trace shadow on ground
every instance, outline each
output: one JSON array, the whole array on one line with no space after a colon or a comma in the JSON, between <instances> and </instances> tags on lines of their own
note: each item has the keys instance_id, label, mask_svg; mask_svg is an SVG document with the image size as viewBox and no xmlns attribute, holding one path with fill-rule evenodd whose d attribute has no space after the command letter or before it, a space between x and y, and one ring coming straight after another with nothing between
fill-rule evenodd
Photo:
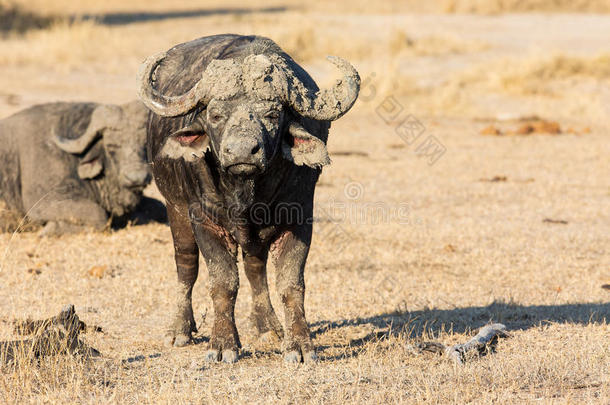
<instances>
[{"instance_id":1,"label":"shadow on ground","mask_svg":"<svg viewBox=\"0 0 610 405\"><path fill-rule=\"evenodd\" d=\"M127 216L113 219L112 224L112 229L116 230L124 227L128 224L133 226L149 224L150 223L167 223L168 221L166 207L162 202L156 199L147 197L143 197L133 213Z\"/></svg>"},{"instance_id":2,"label":"shadow on ground","mask_svg":"<svg viewBox=\"0 0 610 405\"><path fill-rule=\"evenodd\" d=\"M4 37L13 34L22 35L28 31L46 29L57 23L93 20L100 24L112 26L172 19L194 18L219 15L226 15L239 16L257 13L280 13L286 11L287 7L239 8L220 8L159 12L119 12L99 14L81 14L68 16L56 15L41 15L17 5L0 5L0 36Z\"/></svg>"},{"instance_id":3,"label":"shadow on ground","mask_svg":"<svg viewBox=\"0 0 610 405\"><path fill-rule=\"evenodd\" d=\"M600 323L606 324L610 319L610 303L547 305L524 306L500 302L495 302L487 306L459 308L448 310L425 310L400 313L387 313L370 317L349 319L337 321L320 321L310 324L312 339L333 330L364 325L371 325L376 329L362 337L331 345L316 345L323 361L334 361L358 356L361 351L361 347L372 341L384 340L391 336L397 336L420 340L448 331L459 333L469 333L491 322L505 323L508 330L524 330L548 323L575 323L579 324ZM278 350L242 350L240 358L257 358L279 356L282 352ZM323 351L330 348L343 350L342 354L325 356ZM194 338L193 344L201 344L210 341L206 335Z\"/></svg>"},{"instance_id":4,"label":"shadow on ground","mask_svg":"<svg viewBox=\"0 0 610 405\"><path fill-rule=\"evenodd\" d=\"M72 20L86 20L91 19L101 24L108 25L121 25L133 23L139 23L171 19L186 18L193 18L220 15L232 15L236 16L245 15L256 13L280 13L286 11L287 7L266 7L264 8L225 8L205 9L159 12L123 12L100 14L87 14L71 17Z\"/></svg>"},{"instance_id":5,"label":"shadow on ground","mask_svg":"<svg viewBox=\"0 0 610 405\"><path fill-rule=\"evenodd\" d=\"M357 356L360 351L360 347L371 341L383 339L393 336L402 336L414 339L420 339L426 336L437 336L442 332L451 331L458 333L468 333L491 322L497 322L505 324L508 330L523 330L535 327L546 323L575 323L579 324L600 323L606 324L610 319L610 303L547 305L524 306L500 302L495 302L487 306L459 308L448 310L438 310L434 309L399 313L388 313L370 317L349 319L338 321L321 321L311 324L312 338L333 330L364 325L371 325L376 329L363 337L351 340L347 343L330 346L317 346L322 350L332 347L337 348L350 348L346 353L324 359L333 360Z\"/></svg>"},{"instance_id":6,"label":"shadow on ground","mask_svg":"<svg viewBox=\"0 0 610 405\"><path fill-rule=\"evenodd\" d=\"M115 230L121 229L129 225L133 226L142 225L153 223L168 223L167 213L165 205L160 201L153 198L143 197L141 201L132 214L121 217L112 218L111 229ZM43 227L42 223L30 220L30 218L15 210L3 208L0 204L0 233L11 233L16 232L20 233L27 232L37 232Z\"/></svg>"},{"instance_id":7,"label":"shadow on ground","mask_svg":"<svg viewBox=\"0 0 610 405\"><path fill-rule=\"evenodd\" d=\"M53 16L42 16L14 5L8 4L0 4L0 35L5 36L9 34L23 34L28 31L47 28L58 21L58 18Z\"/></svg>"}]
</instances>

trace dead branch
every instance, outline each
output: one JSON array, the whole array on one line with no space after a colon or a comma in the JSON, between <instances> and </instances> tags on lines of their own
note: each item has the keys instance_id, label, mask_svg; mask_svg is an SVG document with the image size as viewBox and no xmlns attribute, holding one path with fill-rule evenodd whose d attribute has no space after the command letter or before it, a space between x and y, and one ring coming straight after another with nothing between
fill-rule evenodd
<instances>
[{"instance_id":1,"label":"dead branch","mask_svg":"<svg viewBox=\"0 0 610 405\"><path fill-rule=\"evenodd\" d=\"M472 353L479 356L485 354L489 349L493 349L497 342L499 337L508 337L506 330L506 326L502 324L497 323L487 325L481 328L477 334L465 343L451 346L447 346L441 343L435 342L423 342L418 344L416 348L420 351L426 351L436 353L451 359L457 364L464 364L467 355Z\"/></svg>"},{"instance_id":2,"label":"dead branch","mask_svg":"<svg viewBox=\"0 0 610 405\"><path fill-rule=\"evenodd\" d=\"M51 355L66 354L81 354L87 356L100 356L99 352L78 339L80 332L85 331L86 325L77 316L73 305L66 305L58 316L42 320L14 321L15 333L20 334L34 334L33 338L20 340L0 342L0 363L10 364L19 361L29 361Z\"/></svg>"},{"instance_id":3,"label":"dead branch","mask_svg":"<svg viewBox=\"0 0 610 405\"><path fill-rule=\"evenodd\" d=\"M34 334L38 335L49 329L59 326L80 332L86 330L86 325L76 316L74 306L70 304L65 306L58 315L53 317L42 320L33 320L29 319L23 320L13 320L14 329L14 333L20 335L27 335Z\"/></svg>"}]
</instances>

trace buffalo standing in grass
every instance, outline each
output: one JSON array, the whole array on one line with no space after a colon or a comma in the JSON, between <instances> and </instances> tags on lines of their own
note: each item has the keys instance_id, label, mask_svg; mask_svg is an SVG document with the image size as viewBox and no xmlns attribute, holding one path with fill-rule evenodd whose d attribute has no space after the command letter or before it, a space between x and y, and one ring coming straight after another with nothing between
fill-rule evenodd
<instances>
[{"instance_id":1,"label":"buffalo standing in grass","mask_svg":"<svg viewBox=\"0 0 610 405\"><path fill-rule=\"evenodd\" d=\"M312 235L312 217L314 189L322 167L329 163L326 142L331 121L339 118L353 106L359 92L360 80L357 72L348 62L336 57L328 57L344 75L332 88L320 90L310 76L271 40L255 36L219 35L194 40L148 58L142 66L139 76L139 96L152 111L148 129L148 152L157 186L165 198L173 237L179 285L177 311L167 337L168 343L178 347L188 343L195 328L191 298L192 289L198 274L198 259L200 250L207 264L215 317L206 361L236 362L240 343L235 323L234 309L238 288L237 251L241 247L246 275L252 287L251 320L259 334L271 333L283 338L284 359L289 362L312 361L316 358L304 312L304 269ZM269 251L275 259L278 292L282 302L285 316L285 334L271 305L267 283L266 264Z\"/></svg>"},{"instance_id":2,"label":"buffalo standing in grass","mask_svg":"<svg viewBox=\"0 0 610 405\"><path fill-rule=\"evenodd\" d=\"M89 103L53 103L34 106L0 121L0 198L9 210L27 214L32 221L46 224L43 233L54 234L77 231L87 227L101 229L105 227L110 216L121 217L130 213L140 201L143 188L150 182L150 172L146 159L146 126L148 111L141 102L135 101L121 106Z\"/></svg>"}]
</instances>

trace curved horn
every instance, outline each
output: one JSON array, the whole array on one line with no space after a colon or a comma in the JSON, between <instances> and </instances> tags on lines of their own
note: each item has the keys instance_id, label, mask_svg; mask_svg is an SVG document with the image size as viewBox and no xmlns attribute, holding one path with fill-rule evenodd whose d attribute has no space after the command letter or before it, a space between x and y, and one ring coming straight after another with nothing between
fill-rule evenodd
<instances>
[{"instance_id":1,"label":"curved horn","mask_svg":"<svg viewBox=\"0 0 610 405\"><path fill-rule=\"evenodd\" d=\"M360 78L358 73L350 63L340 57L334 56L328 56L327 59L332 63L338 67L343 74L343 78L337 81L333 87L329 89L323 89L318 91L312 95L310 90L301 82L296 75L294 76L297 81L289 85L289 99L288 101L294 110L303 116L317 120L332 121L337 119L349 111L355 102L358 96L360 88Z\"/></svg>"},{"instance_id":2,"label":"curved horn","mask_svg":"<svg viewBox=\"0 0 610 405\"><path fill-rule=\"evenodd\" d=\"M99 128L95 130L88 129L82 136L74 139L68 139L56 134L54 129L52 130L53 134L53 141L58 147L66 152L74 154L79 154L85 151L87 147L97 139L99 134Z\"/></svg>"},{"instance_id":3,"label":"curved horn","mask_svg":"<svg viewBox=\"0 0 610 405\"><path fill-rule=\"evenodd\" d=\"M201 79L185 94L178 96L167 96L160 93L153 87L152 81L152 76L159 65L167 56L167 52L162 52L147 58L142 64L139 71L137 79L138 85L138 96L149 109L160 116L171 117L179 116L185 114L194 108L205 97L206 92Z\"/></svg>"},{"instance_id":4,"label":"curved horn","mask_svg":"<svg viewBox=\"0 0 610 405\"><path fill-rule=\"evenodd\" d=\"M92 112L90 122L87 128L83 134L75 138L68 138L56 133L56 129L52 129L52 139L57 146L66 152L74 154L78 154L82 153L96 140L101 136L101 131L108 127L116 126L121 118L122 114L120 107L111 105L100 105Z\"/></svg>"}]
</instances>

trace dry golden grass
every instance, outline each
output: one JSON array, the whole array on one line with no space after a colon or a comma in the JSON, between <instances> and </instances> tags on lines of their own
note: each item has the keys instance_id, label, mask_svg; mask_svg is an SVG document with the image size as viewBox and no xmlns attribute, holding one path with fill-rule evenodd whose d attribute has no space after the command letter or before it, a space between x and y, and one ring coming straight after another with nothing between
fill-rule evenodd
<instances>
[{"instance_id":1,"label":"dry golden grass","mask_svg":"<svg viewBox=\"0 0 610 405\"><path fill-rule=\"evenodd\" d=\"M246 343L244 356L236 366L203 364L204 343L180 349L164 349L160 343L172 299L173 267L172 246L168 228L162 225L137 226L109 234L91 234L39 240L35 234L2 235L2 248L9 247L0 275L3 319L53 315L64 303L73 302L84 322L101 325L105 332L84 334L85 341L102 352L103 358L87 362L53 357L36 366L5 371L0 377L4 402L42 401L63 402L289 402L388 402L477 403L545 400L603 403L610 398L607 370L610 365L608 292L600 287L608 281L607 227L609 219L603 208L608 200L601 177L589 177L589 173L608 171L606 136L598 131L586 137L524 138L519 142L491 140L472 132L470 122L425 123L446 145L448 153L431 168L408 147L397 151L386 146L399 140L390 128L380 132L372 149L366 119L355 117L335 126L330 151L368 151L368 157L338 154L323 175L317 197L319 208L327 209L334 199L360 209L368 202L383 201L388 209L406 201L411 205L410 226L391 221L377 225L345 219L337 230L322 222L317 225L306 276L308 316L322 360L317 366L286 367L277 351L256 346L246 325L250 292L244 274L237 307L238 326ZM465 341L474 329L493 319L508 324L513 337L501 340L495 353L458 368L434 355L414 355L406 348L421 336L449 343ZM207 292L207 275L203 269L193 297L202 340L210 333L211 305ZM343 190L350 180L360 182L363 192L359 200L347 200ZM478 178L506 174L503 183L481 183ZM544 223L545 217L567 220L567 226ZM100 277L89 274L94 267L109 269ZM9 322L1 328L3 338L9 338ZM40 262L40 274L25 271ZM396 173L409 173L408 181Z\"/></svg>"},{"instance_id":2,"label":"dry golden grass","mask_svg":"<svg viewBox=\"0 0 610 405\"><path fill-rule=\"evenodd\" d=\"M35 231L40 229L40 225L31 221L28 217L23 217L21 213L11 209L6 209L6 204L2 201L0 201L0 232L6 232L10 233L17 232L28 232Z\"/></svg>"},{"instance_id":3,"label":"dry golden grass","mask_svg":"<svg viewBox=\"0 0 610 405\"><path fill-rule=\"evenodd\" d=\"M320 83L331 83L335 72L322 58L328 53L345 56L357 66L366 84L353 111L333 125L328 148L334 163L324 170L315 196L322 220L314 225L314 238L306 272L308 319L322 360L316 366L284 366L278 348L256 343L247 325L249 287L244 274L235 313L245 348L237 365L204 365L202 358L213 317L204 264L194 294L194 309L200 329L196 345L178 349L165 349L161 343L173 300L174 267L171 237L167 226L156 224L134 226L108 233L41 238L34 232L0 233L0 339L14 339L11 320L53 316L64 304L73 303L81 320L104 329L82 335L85 341L102 352L102 358L86 360L59 355L0 371L0 403L270 403L321 402L416 403L609 403L610 329L610 292L601 286L610 283L608 174L610 170L608 110L608 16L448 16L412 15L414 2L382 2L371 11L363 0L353 3L312 1L299 10L297 2L207 3L205 7L195 1L33 1L20 3L45 15L127 13L132 22L112 25L98 21L64 21L46 29L0 40L0 118L37 102L74 99L121 103L135 97L134 73L143 57L195 37L223 32L254 33L270 36L297 58ZM415 355L408 347L423 338L450 343L463 342L490 319L507 324L512 337L500 340L496 353L471 361L461 368L431 354ZM489 118L534 116L557 122L562 129L591 127L590 133L519 137L480 136ZM168 13L177 9L289 6L280 13L215 13L138 21L137 12ZM422 137L407 144L396 131L410 113L426 126ZM433 135L447 151L432 165L415 151ZM395 214L407 203L409 223L401 223ZM367 213L363 221L345 215L348 208L354 213ZM385 109L388 95L399 104L395 110ZM532 40L543 44L530 59ZM356 199L350 199L347 188L358 191ZM274 291L271 301L281 309Z\"/></svg>"},{"instance_id":4,"label":"dry golden grass","mask_svg":"<svg viewBox=\"0 0 610 405\"><path fill-rule=\"evenodd\" d=\"M69 0L1 0L0 5L18 5L44 15L63 15L68 14L77 16L138 11L153 12L173 12L177 10L199 10L254 9L279 7L289 10L338 14L352 13L357 14L434 13L458 13L487 14L537 12L551 12L568 13L573 12L596 13L610 13L610 5L604 0L442 0L421 1L417 0L379 0L373 3L367 0L334 1L330 2L323 0L311 0L305 3L298 0L269 0L263 1L227 0L208 0L203 4L197 0L130 0L126 1L116 0L107 0L102 2L95 0L83 0L76 2Z\"/></svg>"},{"instance_id":5,"label":"dry golden grass","mask_svg":"<svg viewBox=\"0 0 610 405\"><path fill-rule=\"evenodd\" d=\"M433 36L418 38L411 37L403 30L394 30L388 39L391 55L399 56L403 52L410 56L433 56L470 53L483 51L487 49L489 45L481 41L467 41L447 36L443 37Z\"/></svg>"},{"instance_id":6,"label":"dry golden grass","mask_svg":"<svg viewBox=\"0 0 610 405\"><path fill-rule=\"evenodd\" d=\"M447 0L444 4L444 10L449 13L463 13L486 14L537 12L574 12L597 13L606 13L610 12L610 4L604 0L530 0L526 1L518 0Z\"/></svg>"},{"instance_id":7,"label":"dry golden grass","mask_svg":"<svg viewBox=\"0 0 610 405\"><path fill-rule=\"evenodd\" d=\"M98 25L93 21L84 21L73 23L66 21L61 21L52 25L49 29L30 31L23 36L9 39L5 41L0 58L0 65L15 65L20 66L36 64L45 69L64 71L86 68L92 64L98 64L108 60L114 61L118 59L129 58L130 52L122 52L122 38L110 28ZM113 65L105 65L104 70L113 71Z\"/></svg>"},{"instance_id":8,"label":"dry golden grass","mask_svg":"<svg viewBox=\"0 0 610 405\"><path fill-rule=\"evenodd\" d=\"M495 89L522 94L534 94L548 92L554 84L560 81L570 81L570 85L574 86L574 81L583 80L594 80L606 83L610 81L610 54L602 54L594 57L583 57L563 55L555 55L551 57L535 57L518 60L505 60L478 67L472 71L464 74L459 83L461 87L482 83Z\"/></svg>"}]
</instances>

